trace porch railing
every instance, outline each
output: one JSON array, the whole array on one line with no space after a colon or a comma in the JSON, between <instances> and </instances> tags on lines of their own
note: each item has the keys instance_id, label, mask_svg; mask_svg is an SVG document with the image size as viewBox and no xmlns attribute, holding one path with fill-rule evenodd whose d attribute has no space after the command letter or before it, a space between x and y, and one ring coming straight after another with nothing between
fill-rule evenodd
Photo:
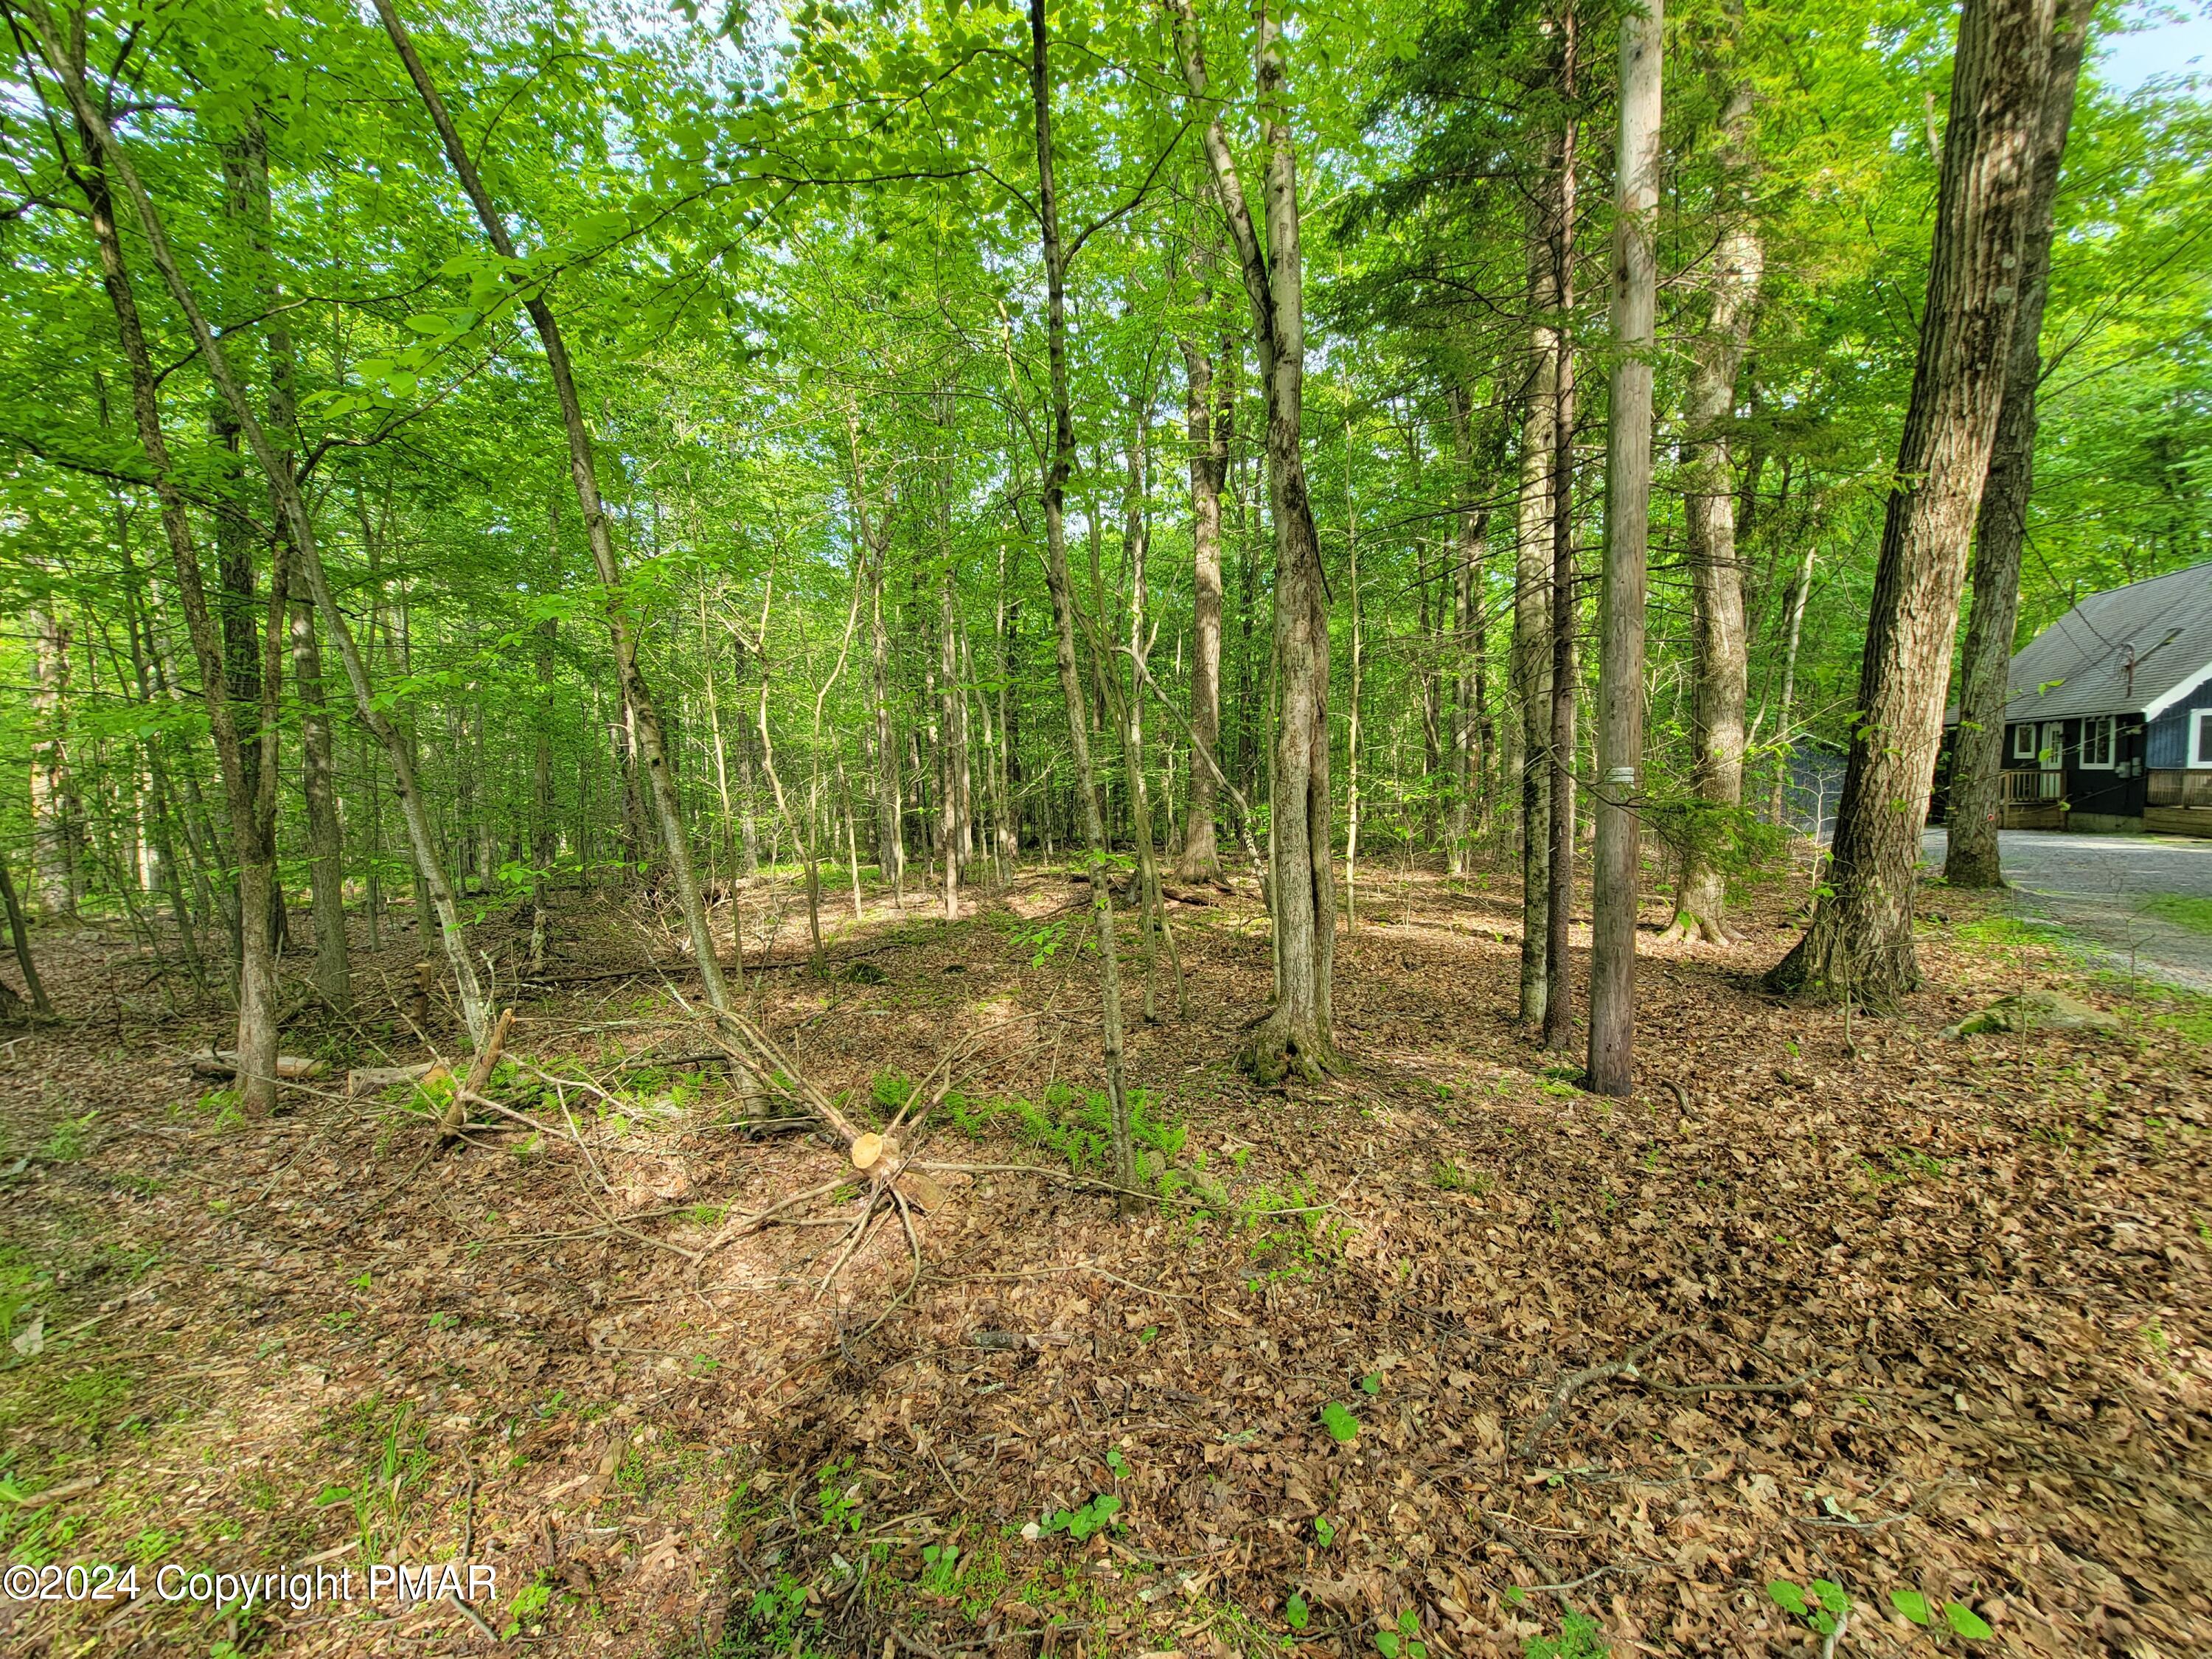
<instances>
[{"instance_id":1,"label":"porch railing","mask_svg":"<svg viewBox=\"0 0 2212 1659\"><path fill-rule=\"evenodd\" d=\"M2063 774L2057 770L2008 770L2003 773L2002 800L2004 805L2020 805L2057 802L2063 798Z\"/></svg>"},{"instance_id":2,"label":"porch railing","mask_svg":"<svg viewBox=\"0 0 2212 1659\"><path fill-rule=\"evenodd\" d=\"M2152 806L2212 807L2212 769L2152 769L2147 773L2148 802Z\"/></svg>"}]
</instances>

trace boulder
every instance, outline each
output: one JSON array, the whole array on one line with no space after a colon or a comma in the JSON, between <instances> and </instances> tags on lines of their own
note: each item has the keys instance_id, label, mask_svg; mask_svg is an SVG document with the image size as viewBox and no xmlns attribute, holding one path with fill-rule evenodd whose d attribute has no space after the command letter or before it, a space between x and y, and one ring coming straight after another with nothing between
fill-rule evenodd
<instances>
[{"instance_id":1,"label":"boulder","mask_svg":"<svg viewBox=\"0 0 2212 1659\"><path fill-rule=\"evenodd\" d=\"M2115 1016L2082 1003L2062 993L2046 989L2037 989L1997 1000L1946 1030L1945 1035L1957 1038L1982 1033L2031 1030L2120 1030L2122 1022Z\"/></svg>"}]
</instances>

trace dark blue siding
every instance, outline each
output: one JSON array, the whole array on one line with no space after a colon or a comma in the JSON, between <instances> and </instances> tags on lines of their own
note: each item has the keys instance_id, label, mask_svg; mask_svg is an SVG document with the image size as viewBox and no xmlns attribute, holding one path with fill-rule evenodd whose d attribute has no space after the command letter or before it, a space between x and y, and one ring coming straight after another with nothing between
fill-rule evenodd
<instances>
[{"instance_id":1,"label":"dark blue siding","mask_svg":"<svg viewBox=\"0 0 2212 1659\"><path fill-rule=\"evenodd\" d=\"M2191 763L2187 748L2195 711L2212 708L2212 682L2205 683L2150 724L2147 766L2160 769L2186 768Z\"/></svg>"}]
</instances>

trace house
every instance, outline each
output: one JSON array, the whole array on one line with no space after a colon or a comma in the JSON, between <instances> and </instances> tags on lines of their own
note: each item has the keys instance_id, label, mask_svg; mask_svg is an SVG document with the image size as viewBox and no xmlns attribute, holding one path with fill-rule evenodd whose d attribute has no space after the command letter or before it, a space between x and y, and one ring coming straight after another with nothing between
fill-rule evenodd
<instances>
[{"instance_id":1,"label":"house","mask_svg":"<svg viewBox=\"0 0 2212 1659\"><path fill-rule=\"evenodd\" d=\"M2092 596L2037 635L2010 662L2003 742L2002 827L2212 836L2212 563L2205 563Z\"/></svg>"}]
</instances>

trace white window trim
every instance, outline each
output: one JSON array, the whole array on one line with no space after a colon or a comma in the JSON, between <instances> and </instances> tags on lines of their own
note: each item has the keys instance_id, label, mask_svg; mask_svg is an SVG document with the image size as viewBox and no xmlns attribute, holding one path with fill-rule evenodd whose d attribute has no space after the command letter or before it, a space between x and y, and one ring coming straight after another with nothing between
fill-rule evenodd
<instances>
[{"instance_id":1,"label":"white window trim","mask_svg":"<svg viewBox=\"0 0 2212 1659\"><path fill-rule=\"evenodd\" d=\"M2047 772L2063 771L2065 764L2066 749L2063 720L2045 720L2039 726L2038 757L2039 769Z\"/></svg>"},{"instance_id":2,"label":"white window trim","mask_svg":"<svg viewBox=\"0 0 2212 1659\"><path fill-rule=\"evenodd\" d=\"M2114 771L2118 766L2118 727L2116 716L2091 716L2081 719L2076 763L2078 769ZM2105 728L2106 751L2109 758L2100 763L2087 758L2091 753L2090 733L2092 726L2099 724Z\"/></svg>"},{"instance_id":3,"label":"white window trim","mask_svg":"<svg viewBox=\"0 0 2212 1659\"><path fill-rule=\"evenodd\" d=\"M2015 724L2013 731L2010 757L2014 761L2034 762L2037 758L2037 726L2032 723Z\"/></svg>"},{"instance_id":4,"label":"white window trim","mask_svg":"<svg viewBox=\"0 0 2212 1659\"><path fill-rule=\"evenodd\" d=\"M2212 708L2192 711L2186 760L2189 769L2212 769L2212 759L2202 758L2205 750L2205 734L2208 727L2212 727Z\"/></svg>"}]
</instances>

